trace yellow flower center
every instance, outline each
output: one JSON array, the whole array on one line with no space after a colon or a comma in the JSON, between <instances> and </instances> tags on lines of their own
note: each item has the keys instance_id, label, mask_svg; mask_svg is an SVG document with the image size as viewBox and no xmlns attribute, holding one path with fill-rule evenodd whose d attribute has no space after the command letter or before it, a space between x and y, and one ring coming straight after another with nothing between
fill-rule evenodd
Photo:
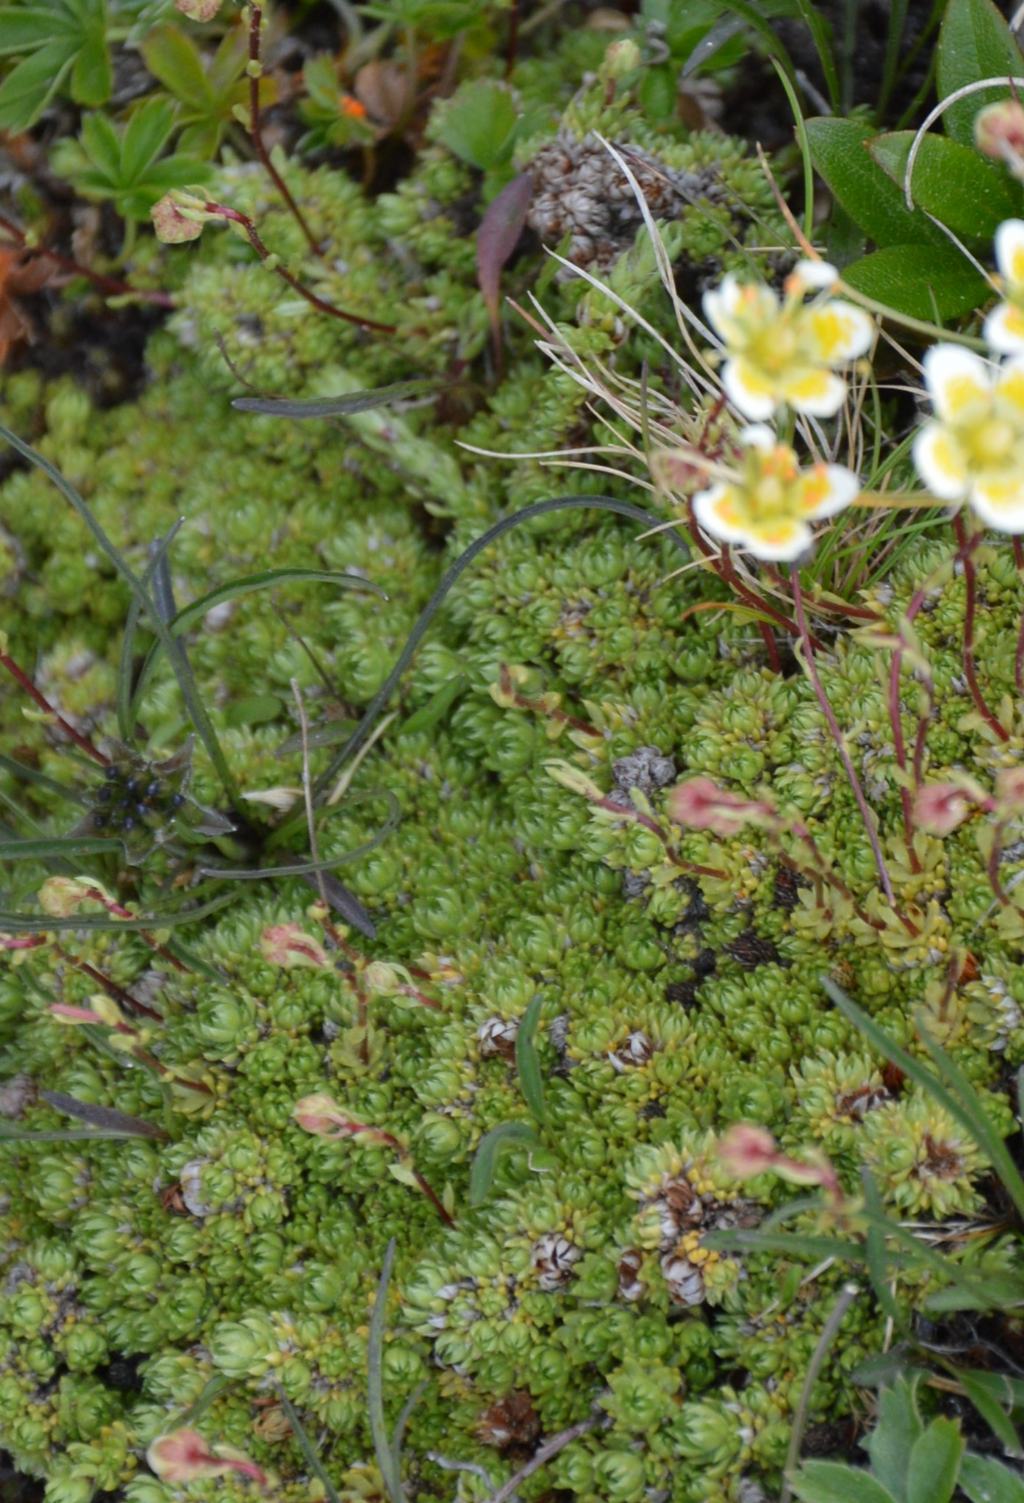
<instances>
[{"instance_id":1,"label":"yellow flower center","mask_svg":"<svg viewBox=\"0 0 1024 1503\"><path fill-rule=\"evenodd\" d=\"M975 459L981 463L998 464L1006 460L1013 450L1017 436L1012 424L1005 419L992 417L978 425L971 435L970 448Z\"/></svg>"},{"instance_id":2,"label":"yellow flower center","mask_svg":"<svg viewBox=\"0 0 1024 1503\"><path fill-rule=\"evenodd\" d=\"M768 451L751 447L746 457L744 480L736 489L742 512L751 520L762 524L797 514L799 509L793 486L799 477L799 469L794 452L787 445L778 445Z\"/></svg>"},{"instance_id":3,"label":"yellow flower center","mask_svg":"<svg viewBox=\"0 0 1024 1503\"><path fill-rule=\"evenodd\" d=\"M799 336L791 320L784 315L767 327L761 324L753 334L748 349L749 357L764 370L773 373L781 372L791 363L799 348Z\"/></svg>"}]
</instances>

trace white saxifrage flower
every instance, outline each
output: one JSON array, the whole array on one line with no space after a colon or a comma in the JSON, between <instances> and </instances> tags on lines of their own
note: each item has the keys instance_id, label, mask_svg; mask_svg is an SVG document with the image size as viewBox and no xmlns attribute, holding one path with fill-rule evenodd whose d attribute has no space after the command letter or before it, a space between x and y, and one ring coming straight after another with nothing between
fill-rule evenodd
<instances>
[{"instance_id":1,"label":"white saxifrage flower","mask_svg":"<svg viewBox=\"0 0 1024 1503\"><path fill-rule=\"evenodd\" d=\"M1001 354L1015 355L1024 352L1024 220L1010 219L1000 225L995 236L995 255L1005 297L987 316L984 325L984 337L992 349Z\"/></svg>"},{"instance_id":2,"label":"white saxifrage flower","mask_svg":"<svg viewBox=\"0 0 1024 1503\"><path fill-rule=\"evenodd\" d=\"M913 453L915 466L923 482L939 500L954 502L967 501L985 525L1010 533L1024 532L1024 355L997 366L958 346L938 343L924 357L924 377L936 417L924 425L915 438Z\"/></svg>"},{"instance_id":3,"label":"white saxifrage flower","mask_svg":"<svg viewBox=\"0 0 1024 1503\"><path fill-rule=\"evenodd\" d=\"M855 500L861 489L857 477L845 467L821 462L802 470L794 449L783 443L765 426L755 424L738 434L743 448L742 468L731 477L697 493L693 499L695 519L705 531L723 541L738 544L764 560L791 561L806 551L814 539L809 523L838 514Z\"/></svg>"},{"instance_id":4,"label":"white saxifrage flower","mask_svg":"<svg viewBox=\"0 0 1024 1503\"><path fill-rule=\"evenodd\" d=\"M846 382L835 370L867 352L874 335L873 321L863 310L846 301L827 295L838 274L833 267L821 262L801 261L786 280L782 301L767 285L742 283L733 273L726 276L719 288L704 294L704 314L724 343L725 359L721 375L723 388L732 405L749 419L764 420L783 405L810 416L829 417L838 411L846 395Z\"/></svg>"}]
</instances>

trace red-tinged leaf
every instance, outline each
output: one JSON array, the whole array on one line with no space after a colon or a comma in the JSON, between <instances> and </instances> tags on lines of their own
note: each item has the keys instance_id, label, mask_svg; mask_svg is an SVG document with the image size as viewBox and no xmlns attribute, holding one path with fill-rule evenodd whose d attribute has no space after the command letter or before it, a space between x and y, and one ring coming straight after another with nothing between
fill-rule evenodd
<instances>
[{"instance_id":1,"label":"red-tinged leaf","mask_svg":"<svg viewBox=\"0 0 1024 1503\"><path fill-rule=\"evenodd\" d=\"M527 171L514 178L486 208L477 233L477 263L478 283L487 307L496 344L500 341L499 306L501 271L513 253L524 227L532 198L534 185L533 172Z\"/></svg>"},{"instance_id":2,"label":"red-tinged leaf","mask_svg":"<svg viewBox=\"0 0 1024 1503\"><path fill-rule=\"evenodd\" d=\"M63 1092L42 1090L40 1094L43 1100L56 1109L96 1127L129 1135L155 1139L165 1139L168 1135L163 1129L151 1123L111 1108L84 1102Z\"/></svg>"}]
</instances>

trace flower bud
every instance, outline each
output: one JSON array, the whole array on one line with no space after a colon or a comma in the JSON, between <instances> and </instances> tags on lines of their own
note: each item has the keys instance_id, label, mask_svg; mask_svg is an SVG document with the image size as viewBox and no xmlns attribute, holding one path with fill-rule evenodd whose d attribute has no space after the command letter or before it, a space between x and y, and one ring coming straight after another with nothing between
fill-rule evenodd
<instances>
[{"instance_id":1,"label":"flower bud","mask_svg":"<svg viewBox=\"0 0 1024 1503\"><path fill-rule=\"evenodd\" d=\"M189 19L202 23L213 21L220 7L220 0L174 0L176 8Z\"/></svg>"},{"instance_id":2,"label":"flower bud","mask_svg":"<svg viewBox=\"0 0 1024 1503\"><path fill-rule=\"evenodd\" d=\"M201 234L204 223L224 216L209 211L207 200L185 190L175 189L162 197L149 211L158 240L164 243L175 244L196 239ZM201 4L204 0L191 0L191 3Z\"/></svg>"},{"instance_id":3,"label":"flower bud","mask_svg":"<svg viewBox=\"0 0 1024 1503\"><path fill-rule=\"evenodd\" d=\"M719 787L708 777L695 777L676 786L668 795L668 812L674 821L690 829L706 829L722 837L732 836L748 823L766 824L775 815L772 806L766 802L747 799Z\"/></svg>"},{"instance_id":4,"label":"flower bud","mask_svg":"<svg viewBox=\"0 0 1024 1503\"><path fill-rule=\"evenodd\" d=\"M193 1430L183 1429L159 1437L151 1443L146 1454L147 1462L162 1481L175 1485L186 1485L194 1481L226 1474L233 1471L251 1479L261 1486L266 1484L266 1475L242 1453L225 1446L213 1450L199 1433Z\"/></svg>"},{"instance_id":5,"label":"flower bud","mask_svg":"<svg viewBox=\"0 0 1024 1503\"><path fill-rule=\"evenodd\" d=\"M766 1129L745 1123L739 1123L729 1128L717 1144L717 1155L724 1169L738 1179L746 1179L774 1168L778 1157L778 1150L774 1138Z\"/></svg>"},{"instance_id":6,"label":"flower bud","mask_svg":"<svg viewBox=\"0 0 1024 1503\"><path fill-rule=\"evenodd\" d=\"M967 817L972 804L981 801L972 791L960 783L948 783L922 785L915 795L913 807L913 818L915 826L930 834L941 836L951 833Z\"/></svg>"},{"instance_id":7,"label":"flower bud","mask_svg":"<svg viewBox=\"0 0 1024 1503\"><path fill-rule=\"evenodd\" d=\"M1013 170L1018 161L1024 157L1024 107L1015 99L1005 99L992 104L979 111L974 120L974 141L977 148L983 155L1007 162Z\"/></svg>"},{"instance_id":8,"label":"flower bud","mask_svg":"<svg viewBox=\"0 0 1024 1503\"><path fill-rule=\"evenodd\" d=\"M38 890L38 902L44 913L54 917L69 917L76 913L83 903L93 901L103 904L111 900L95 880L83 877L73 878L56 876L47 879Z\"/></svg>"},{"instance_id":9,"label":"flower bud","mask_svg":"<svg viewBox=\"0 0 1024 1503\"><path fill-rule=\"evenodd\" d=\"M620 79L637 69L642 62L640 50L636 42L629 38L624 38L612 43L606 50L601 67L602 76L608 79Z\"/></svg>"},{"instance_id":10,"label":"flower bud","mask_svg":"<svg viewBox=\"0 0 1024 1503\"><path fill-rule=\"evenodd\" d=\"M265 927L260 937L260 946L263 957L269 963L289 969L299 967L330 969L331 962L323 946L303 931L297 923Z\"/></svg>"}]
</instances>

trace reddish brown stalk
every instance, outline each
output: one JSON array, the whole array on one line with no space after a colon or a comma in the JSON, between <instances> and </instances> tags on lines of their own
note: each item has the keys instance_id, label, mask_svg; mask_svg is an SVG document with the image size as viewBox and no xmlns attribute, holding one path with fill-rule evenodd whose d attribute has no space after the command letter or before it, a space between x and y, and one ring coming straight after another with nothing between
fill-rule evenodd
<instances>
[{"instance_id":1,"label":"reddish brown stalk","mask_svg":"<svg viewBox=\"0 0 1024 1503\"><path fill-rule=\"evenodd\" d=\"M446 1226L453 1227L455 1222L427 1180L419 1171L414 1169L413 1174L417 1184Z\"/></svg>"},{"instance_id":2,"label":"reddish brown stalk","mask_svg":"<svg viewBox=\"0 0 1024 1503\"><path fill-rule=\"evenodd\" d=\"M815 882L820 903L820 880L824 881L850 903L857 917L868 926L880 931L885 928L884 921L877 919L872 919L865 911L846 884L842 880L825 862L807 826L799 821L794 821L790 827L793 833L809 848L814 864L810 869L797 867L795 869L802 870L803 875L811 877ZM786 860L792 862L792 856L780 847Z\"/></svg>"},{"instance_id":3,"label":"reddish brown stalk","mask_svg":"<svg viewBox=\"0 0 1024 1503\"><path fill-rule=\"evenodd\" d=\"M961 513L956 513L952 522L959 549L958 556L963 565L966 591L963 652L964 669L974 704L980 716L1002 743L1009 742L1009 734L1000 723L986 702L977 679L974 655L974 633L977 597L976 571L972 554L983 536L980 531L969 538Z\"/></svg>"},{"instance_id":4,"label":"reddish brown stalk","mask_svg":"<svg viewBox=\"0 0 1024 1503\"><path fill-rule=\"evenodd\" d=\"M223 204L211 203L205 207L210 214L241 226L258 257L265 263L289 286L318 311L357 326L385 333L395 333L395 326L383 323L343 310L319 297L305 286L272 255L260 237L252 220L244 214Z\"/></svg>"},{"instance_id":5,"label":"reddish brown stalk","mask_svg":"<svg viewBox=\"0 0 1024 1503\"><path fill-rule=\"evenodd\" d=\"M5 651L0 651L0 663L36 704L50 716L67 736L84 752L100 765L106 767L110 765L110 760L98 750L89 738L76 730L47 700L13 659Z\"/></svg>"},{"instance_id":6,"label":"reddish brown stalk","mask_svg":"<svg viewBox=\"0 0 1024 1503\"><path fill-rule=\"evenodd\" d=\"M804 661L812 687L837 749L860 812L874 857L882 888L891 907L895 910L895 896L886 866L872 815L834 713L818 674L813 648L807 627L798 565L794 564L790 570L798 632L803 650ZM908 921L902 920L906 928Z\"/></svg>"},{"instance_id":7,"label":"reddish brown stalk","mask_svg":"<svg viewBox=\"0 0 1024 1503\"><path fill-rule=\"evenodd\" d=\"M812 602L815 608L822 612L829 612L853 619L858 619L876 625L881 618L877 612L865 606L858 606L848 602L836 600L829 600L815 594ZM765 565L766 571L782 591L787 589L787 582L774 565Z\"/></svg>"},{"instance_id":8,"label":"reddish brown stalk","mask_svg":"<svg viewBox=\"0 0 1024 1503\"><path fill-rule=\"evenodd\" d=\"M48 259L68 274L85 278L100 291L109 296L128 296L166 308L176 307L175 299L169 294L160 290L138 289L123 281L97 272L71 258L44 246L36 247L30 245L24 232L13 221L0 214L0 226L12 236L19 247L40 258Z\"/></svg>"},{"instance_id":9,"label":"reddish brown stalk","mask_svg":"<svg viewBox=\"0 0 1024 1503\"><path fill-rule=\"evenodd\" d=\"M688 504L690 534L698 549L721 580L751 608L768 616L788 635L796 635L796 624L746 587L739 578L727 551L717 555L704 538L696 518L691 500Z\"/></svg>"},{"instance_id":10,"label":"reddish brown stalk","mask_svg":"<svg viewBox=\"0 0 1024 1503\"><path fill-rule=\"evenodd\" d=\"M615 802L609 796L595 801L595 806L624 819L631 819L653 834L661 841L668 859L678 868L693 876L704 876L725 881L729 876L724 870L704 866L687 860L676 853L664 831L656 820L634 808L623 806Z\"/></svg>"},{"instance_id":11,"label":"reddish brown stalk","mask_svg":"<svg viewBox=\"0 0 1024 1503\"><path fill-rule=\"evenodd\" d=\"M153 953L159 956L180 972L189 973L190 968L173 955L164 945L155 940L149 932L140 930L140 936ZM123 919L132 919L136 916L128 909L114 900L107 898L105 894L97 888L92 887L87 890L87 896L98 903L113 916ZM159 1013L153 1016L160 1017Z\"/></svg>"},{"instance_id":12,"label":"reddish brown stalk","mask_svg":"<svg viewBox=\"0 0 1024 1503\"><path fill-rule=\"evenodd\" d=\"M262 6L254 3L250 7L249 48L249 133L257 157L301 229L313 254L320 257L322 250L298 204L273 163L262 138L260 94L260 84L262 76L261 49Z\"/></svg>"},{"instance_id":13,"label":"reddish brown stalk","mask_svg":"<svg viewBox=\"0 0 1024 1503\"><path fill-rule=\"evenodd\" d=\"M987 874L995 896L1001 907L1011 907L1011 901L1002 883L999 870L1002 852L1002 835L1005 828L1005 821L999 821L994 828L991 848L987 860Z\"/></svg>"},{"instance_id":14,"label":"reddish brown stalk","mask_svg":"<svg viewBox=\"0 0 1024 1503\"><path fill-rule=\"evenodd\" d=\"M85 961L76 958L60 947L56 947L57 951L66 962L100 986L112 999L130 1011L139 1012L157 1021L163 1021L162 1015L136 999L126 990Z\"/></svg>"}]
</instances>

